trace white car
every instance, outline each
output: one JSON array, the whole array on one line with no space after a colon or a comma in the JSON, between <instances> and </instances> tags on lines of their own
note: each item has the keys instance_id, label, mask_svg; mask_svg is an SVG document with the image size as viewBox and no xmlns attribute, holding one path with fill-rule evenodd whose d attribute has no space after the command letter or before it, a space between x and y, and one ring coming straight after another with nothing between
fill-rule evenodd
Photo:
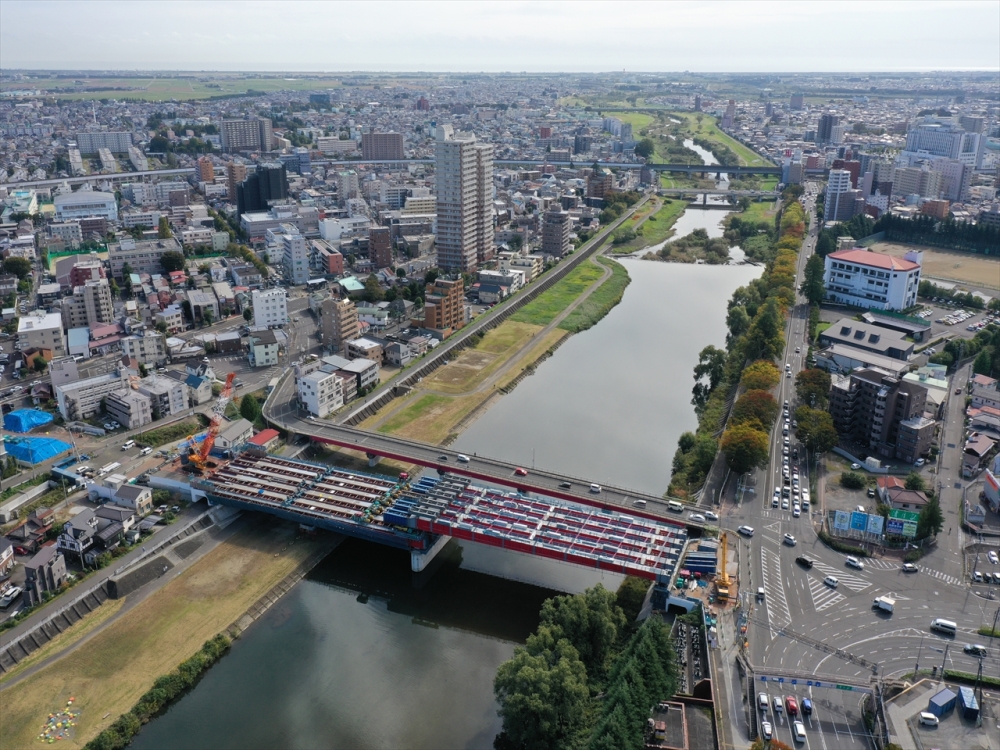
<instances>
[{"instance_id":1,"label":"white car","mask_svg":"<svg viewBox=\"0 0 1000 750\"><path fill-rule=\"evenodd\" d=\"M762 736L765 740L770 741L773 736L773 732L772 725L766 721L761 721L761 732Z\"/></svg>"},{"instance_id":2,"label":"white car","mask_svg":"<svg viewBox=\"0 0 1000 750\"><path fill-rule=\"evenodd\" d=\"M918 567L911 563L904 563L902 567L902 571L906 573L914 573L919 571Z\"/></svg>"},{"instance_id":3,"label":"white car","mask_svg":"<svg viewBox=\"0 0 1000 750\"><path fill-rule=\"evenodd\" d=\"M795 503L793 507L793 517L798 518L801 516L801 507L799 503Z\"/></svg>"},{"instance_id":4,"label":"white car","mask_svg":"<svg viewBox=\"0 0 1000 750\"><path fill-rule=\"evenodd\" d=\"M750 526L746 525L741 525L743 526L738 527L738 533L745 536L752 537L754 533L754 528Z\"/></svg>"},{"instance_id":5,"label":"white car","mask_svg":"<svg viewBox=\"0 0 1000 750\"><path fill-rule=\"evenodd\" d=\"M828 586L834 589L838 587L839 583L839 579L833 576L827 576L823 582Z\"/></svg>"},{"instance_id":6,"label":"white car","mask_svg":"<svg viewBox=\"0 0 1000 750\"><path fill-rule=\"evenodd\" d=\"M781 504L782 509L784 510L788 510L789 508L789 501L787 498L783 498Z\"/></svg>"},{"instance_id":7,"label":"white car","mask_svg":"<svg viewBox=\"0 0 1000 750\"><path fill-rule=\"evenodd\" d=\"M785 533L783 538L785 543L789 546L796 546L797 542L796 538L792 534Z\"/></svg>"},{"instance_id":8,"label":"white car","mask_svg":"<svg viewBox=\"0 0 1000 750\"><path fill-rule=\"evenodd\" d=\"M851 567L860 570L864 570L864 563L856 557L852 556L848 556L845 561L848 567Z\"/></svg>"},{"instance_id":9,"label":"white car","mask_svg":"<svg viewBox=\"0 0 1000 750\"><path fill-rule=\"evenodd\" d=\"M1000 563L1000 559L998 559L998 555L996 551L988 551L988 558L992 564L996 565Z\"/></svg>"},{"instance_id":10,"label":"white car","mask_svg":"<svg viewBox=\"0 0 1000 750\"><path fill-rule=\"evenodd\" d=\"M706 518L703 514L697 513L689 513L689 520L696 522L705 522Z\"/></svg>"},{"instance_id":11,"label":"white car","mask_svg":"<svg viewBox=\"0 0 1000 750\"><path fill-rule=\"evenodd\" d=\"M706 519L712 521L719 521L719 517L716 513L709 511L705 511L703 514Z\"/></svg>"}]
</instances>

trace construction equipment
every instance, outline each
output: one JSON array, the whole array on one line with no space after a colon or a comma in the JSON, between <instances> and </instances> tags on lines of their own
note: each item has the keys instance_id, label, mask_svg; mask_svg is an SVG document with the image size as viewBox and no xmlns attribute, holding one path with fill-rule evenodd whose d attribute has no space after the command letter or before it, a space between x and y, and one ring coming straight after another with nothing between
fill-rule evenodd
<instances>
[{"instance_id":1,"label":"construction equipment","mask_svg":"<svg viewBox=\"0 0 1000 750\"><path fill-rule=\"evenodd\" d=\"M727 571L727 546L728 540L726 531L722 531L720 538L720 571L716 581L716 589L719 601L728 601L729 595L730 578Z\"/></svg>"},{"instance_id":2,"label":"construction equipment","mask_svg":"<svg viewBox=\"0 0 1000 750\"><path fill-rule=\"evenodd\" d=\"M204 438L200 444L195 443L193 437L189 438L189 453L187 457L188 463L200 473L209 468L209 456L225 416L225 410L231 399L233 387L233 382L236 376L235 372L230 372L227 376L223 389L213 409L209 427Z\"/></svg>"}]
</instances>

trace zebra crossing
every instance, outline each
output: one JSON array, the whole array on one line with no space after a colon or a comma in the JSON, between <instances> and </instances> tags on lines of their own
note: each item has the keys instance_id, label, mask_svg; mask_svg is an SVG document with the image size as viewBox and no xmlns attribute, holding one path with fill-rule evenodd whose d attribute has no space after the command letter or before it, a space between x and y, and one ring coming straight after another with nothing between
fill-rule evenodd
<instances>
[{"instance_id":1,"label":"zebra crossing","mask_svg":"<svg viewBox=\"0 0 1000 750\"><path fill-rule=\"evenodd\" d=\"M936 570L934 570L927 568L921 568L920 573L932 576L944 582L954 586L961 586L965 584L963 580Z\"/></svg>"},{"instance_id":2,"label":"zebra crossing","mask_svg":"<svg viewBox=\"0 0 1000 750\"><path fill-rule=\"evenodd\" d=\"M837 578L840 583L854 592L859 592L870 586L870 582L847 573L841 568L836 568L819 561L814 561L814 567L827 575L831 575Z\"/></svg>"},{"instance_id":3,"label":"zebra crossing","mask_svg":"<svg viewBox=\"0 0 1000 750\"><path fill-rule=\"evenodd\" d=\"M832 606L845 599L845 596L841 594L835 589L831 588L815 577L810 575L807 578L814 609L818 612Z\"/></svg>"},{"instance_id":4,"label":"zebra crossing","mask_svg":"<svg viewBox=\"0 0 1000 750\"><path fill-rule=\"evenodd\" d=\"M765 601L768 613L772 639L777 636L776 628L781 628L790 624L792 620L785 595L781 570L781 562L778 554L765 548L761 548L761 555L762 583L765 590Z\"/></svg>"},{"instance_id":5,"label":"zebra crossing","mask_svg":"<svg viewBox=\"0 0 1000 750\"><path fill-rule=\"evenodd\" d=\"M881 559L869 559L871 558L865 560L865 566L877 569L888 570L897 570L901 568L901 564L897 561Z\"/></svg>"}]
</instances>

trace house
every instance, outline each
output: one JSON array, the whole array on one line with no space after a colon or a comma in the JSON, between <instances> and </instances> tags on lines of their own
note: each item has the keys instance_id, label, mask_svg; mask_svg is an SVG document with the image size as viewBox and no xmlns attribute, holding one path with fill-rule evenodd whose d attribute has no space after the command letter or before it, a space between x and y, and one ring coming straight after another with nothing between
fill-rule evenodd
<instances>
[{"instance_id":1,"label":"house","mask_svg":"<svg viewBox=\"0 0 1000 750\"><path fill-rule=\"evenodd\" d=\"M276 430L268 428L258 433L246 442L267 452L271 452L277 448L280 441L280 433Z\"/></svg>"},{"instance_id":2,"label":"house","mask_svg":"<svg viewBox=\"0 0 1000 750\"><path fill-rule=\"evenodd\" d=\"M25 565L24 600L28 606L33 606L43 601L45 592L55 593L67 581L67 570L64 556L55 545L50 544L41 548Z\"/></svg>"},{"instance_id":3,"label":"house","mask_svg":"<svg viewBox=\"0 0 1000 750\"><path fill-rule=\"evenodd\" d=\"M189 406L193 407L208 402L212 397L211 380L206 377L202 377L190 374L187 372L173 370L169 370L164 376L182 384L186 390Z\"/></svg>"},{"instance_id":4,"label":"house","mask_svg":"<svg viewBox=\"0 0 1000 750\"><path fill-rule=\"evenodd\" d=\"M60 551L71 553L81 558L93 545L98 526L98 519L93 510L85 509L67 521L62 532L57 539L57 546Z\"/></svg>"},{"instance_id":5,"label":"house","mask_svg":"<svg viewBox=\"0 0 1000 750\"><path fill-rule=\"evenodd\" d=\"M391 342L386 345L384 349L384 354L385 362L393 366L400 367L406 366L412 359L412 355L408 344L397 342Z\"/></svg>"},{"instance_id":6,"label":"house","mask_svg":"<svg viewBox=\"0 0 1000 750\"><path fill-rule=\"evenodd\" d=\"M970 478L978 474L986 464L987 459L997 443L985 435L977 433L971 433L963 451L963 477Z\"/></svg>"},{"instance_id":7,"label":"house","mask_svg":"<svg viewBox=\"0 0 1000 750\"><path fill-rule=\"evenodd\" d=\"M220 431L215 442L215 446L222 450L230 450L241 445L249 440L253 434L253 426L251 422L245 419L240 418L223 427Z\"/></svg>"},{"instance_id":8,"label":"house","mask_svg":"<svg viewBox=\"0 0 1000 750\"><path fill-rule=\"evenodd\" d=\"M32 554L38 550L51 528L54 521L54 511L47 508L40 508L31 512L24 521L8 533L7 538L14 544L18 554Z\"/></svg>"},{"instance_id":9,"label":"house","mask_svg":"<svg viewBox=\"0 0 1000 750\"><path fill-rule=\"evenodd\" d=\"M359 391L373 387L379 383L379 366L377 362L364 358L359 358L350 361L348 364L340 368L341 372L355 377L357 381L357 389ZM347 402L346 393L343 401Z\"/></svg>"},{"instance_id":10,"label":"house","mask_svg":"<svg viewBox=\"0 0 1000 750\"><path fill-rule=\"evenodd\" d=\"M971 394L972 400L971 405L974 407L990 407L994 409L1000 409L1000 390L997 390L996 386L991 387L975 383L972 385Z\"/></svg>"},{"instance_id":11,"label":"house","mask_svg":"<svg viewBox=\"0 0 1000 750\"><path fill-rule=\"evenodd\" d=\"M278 364L278 352L279 346L274 331L268 330L253 332L248 338L249 344L249 362L252 367L274 366Z\"/></svg>"},{"instance_id":12,"label":"house","mask_svg":"<svg viewBox=\"0 0 1000 750\"><path fill-rule=\"evenodd\" d=\"M148 513L152 510L152 489L138 485L122 484L112 496L112 502L130 510L133 514L144 515Z\"/></svg>"},{"instance_id":13,"label":"house","mask_svg":"<svg viewBox=\"0 0 1000 750\"><path fill-rule=\"evenodd\" d=\"M353 360L362 358L370 360L380 364L383 358L382 346L377 342L367 338L363 338L354 339L347 342L347 354L348 358Z\"/></svg>"},{"instance_id":14,"label":"house","mask_svg":"<svg viewBox=\"0 0 1000 750\"><path fill-rule=\"evenodd\" d=\"M819 334L818 345L823 348L836 344L847 346L877 355L905 361L912 355L915 343L906 340L906 334L900 331L883 328L873 324L864 323L844 317Z\"/></svg>"},{"instance_id":15,"label":"house","mask_svg":"<svg viewBox=\"0 0 1000 750\"><path fill-rule=\"evenodd\" d=\"M0 575L5 575L13 565L14 561L14 545L7 537L0 537Z\"/></svg>"},{"instance_id":16,"label":"house","mask_svg":"<svg viewBox=\"0 0 1000 750\"><path fill-rule=\"evenodd\" d=\"M895 476L879 476L877 480L878 493L881 503L889 506L893 509L919 512L929 501L926 495L920 491L906 489L905 481Z\"/></svg>"}]
</instances>

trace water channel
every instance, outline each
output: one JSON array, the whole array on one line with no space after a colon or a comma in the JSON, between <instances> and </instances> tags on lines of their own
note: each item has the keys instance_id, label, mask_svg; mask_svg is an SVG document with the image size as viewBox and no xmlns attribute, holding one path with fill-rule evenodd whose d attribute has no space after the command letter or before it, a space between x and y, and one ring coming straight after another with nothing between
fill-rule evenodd
<instances>
[{"instance_id":1,"label":"water channel","mask_svg":"<svg viewBox=\"0 0 1000 750\"><path fill-rule=\"evenodd\" d=\"M491 687L495 671L535 627L541 601L558 591L579 591L600 581L614 589L621 578L481 546L452 544L426 574L413 576L406 553L348 539L233 645L232 652L215 665L189 694L141 731L132 746L138 750L198 748L488 748L500 726ZM594 328L570 338L557 352L467 430L456 443L458 450L483 453L660 494L668 485L671 459L680 433L696 426L690 400L693 367L704 345L724 345L726 304L733 290L758 276L760 267L689 265L625 259L632 281L621 303ZM691 209L679 221L678 236L701 226L717 237L724 211Z\"/></svg>"}]
</instances>

